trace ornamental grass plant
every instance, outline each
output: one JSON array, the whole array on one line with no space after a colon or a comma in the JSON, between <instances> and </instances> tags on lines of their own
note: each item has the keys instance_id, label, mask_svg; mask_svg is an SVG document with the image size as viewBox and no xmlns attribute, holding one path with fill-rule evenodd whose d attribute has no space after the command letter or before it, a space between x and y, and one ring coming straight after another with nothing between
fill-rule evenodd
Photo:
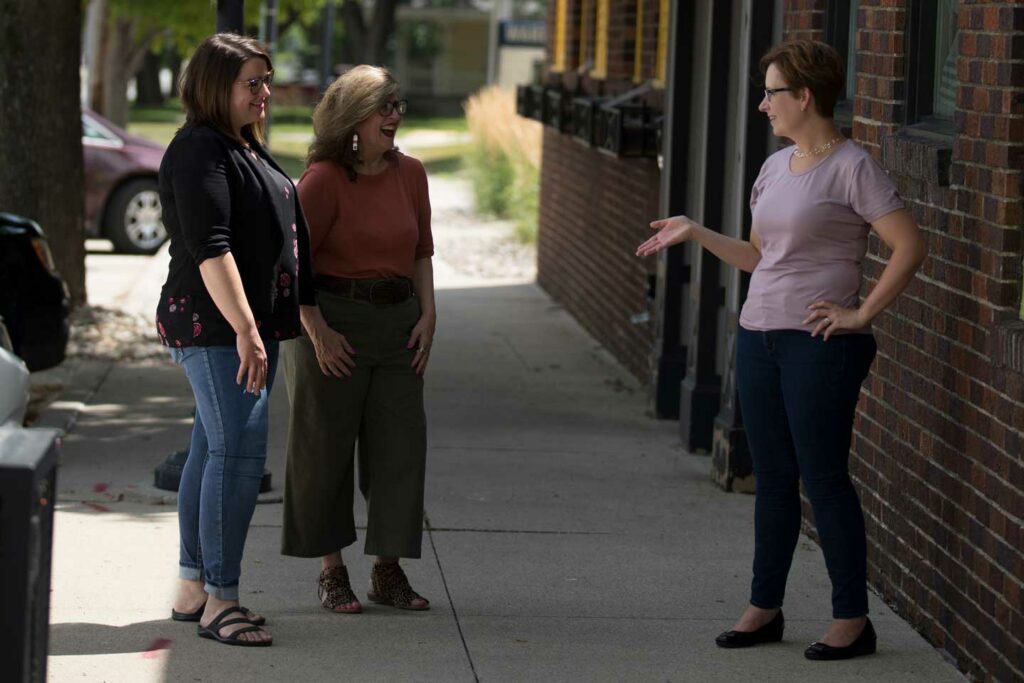
<instances>
[{"instance_id":1,"label":"ornamental grass plant","mask_svg":"<svg viewBox=\"0 0 1024 683\"><path fill-rule=\"evenodd\" d=\"M541 159L542 127L540 123L519 116L516 112L514 91L496 86L488 86L470 97L464 105L468 127L472 140L472 150L467 160L477 209L482 213L514 221L515 235L520 242L531 243L536 241L539 198L539 171Z\"/></svg>"}]
</instances>

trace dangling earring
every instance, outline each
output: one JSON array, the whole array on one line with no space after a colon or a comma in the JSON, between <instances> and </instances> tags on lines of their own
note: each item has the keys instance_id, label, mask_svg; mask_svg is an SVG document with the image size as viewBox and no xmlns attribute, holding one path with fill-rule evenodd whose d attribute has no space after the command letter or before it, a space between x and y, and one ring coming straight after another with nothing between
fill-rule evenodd
<instances>
[{"instance_id":1,"label":"dangling earring","mask_svg":"<svg viewBox=\"0 0 1024 683\"><path fill-rule=\"evenodd\" d=\"M359 148L359 141L358 134L354 132L352 140L352 151L356 152Z\"/></svg>"}]
</instances>

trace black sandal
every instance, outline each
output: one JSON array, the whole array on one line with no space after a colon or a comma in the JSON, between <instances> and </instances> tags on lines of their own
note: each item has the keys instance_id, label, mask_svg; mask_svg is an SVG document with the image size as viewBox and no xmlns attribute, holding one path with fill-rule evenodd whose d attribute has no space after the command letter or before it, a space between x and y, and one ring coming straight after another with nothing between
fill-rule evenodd
<instances>
[{"instance_id":1,"label":"black sandal","mask_svg":"<svg viewBox=\"0 0 1024 683\"><path fill-rule=\"evenodd\" d=\"M272 645L272 639L264 641L243 640L238 637L245 633L262 631L262 629L244 616L246 611L241 606L233 606L227 608L220 613L205 627L201 625L197 627L197 635L200 637L215 640L221 643L230 645L256 647L264 647ZM226 636L221 636L219 631L228 626L245 623L250 625L239 629ZM225 617L235 613L243 614L243 618L235 618L224 621Z\"/></svg>"},{"instance_id":2,"label":"black sandal","mask_svg":"<svg viewBox=\"0 0 1024 683\"><path fill-rule=\"evenodd\" d=\"M193 612L178 612L172 608L171 615L172 620L183 622L199 622L205 609L206 601ZM250 610L244 606L240 608L245 611L250 622L258 626L262 626L266 624L266 620L264 616L249 617L250 614L255 614Z\"/></svg>"}]
</instances>

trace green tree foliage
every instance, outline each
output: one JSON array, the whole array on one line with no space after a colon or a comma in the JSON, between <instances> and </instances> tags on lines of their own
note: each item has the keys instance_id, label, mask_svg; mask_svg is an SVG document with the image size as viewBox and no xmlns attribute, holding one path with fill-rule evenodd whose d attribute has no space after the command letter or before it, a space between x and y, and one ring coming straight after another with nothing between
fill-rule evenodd
<instances>
[{"instance_id":1,"label":"green tree foliage","mask_svg":"<svg viewBox=\"0 0 1024 683\"><path fill-rule=\"evenodd\" d=\"M214 0L176 0L172 3L161 0L108 0L112 19L121 17L132 19L134 39L143 39L156 29L157 33L149 45L156 50L169 46L179 54L185 57L204 39L215 31L216 21L216 4ZM279 0L278 5L279 24L281 33L294 23L309 26L313 25L318 19L326 0ZM249 0L245 5L246 32L252 35L258 34L262 2L258 0Z\"/></svg>"}]
</instances>

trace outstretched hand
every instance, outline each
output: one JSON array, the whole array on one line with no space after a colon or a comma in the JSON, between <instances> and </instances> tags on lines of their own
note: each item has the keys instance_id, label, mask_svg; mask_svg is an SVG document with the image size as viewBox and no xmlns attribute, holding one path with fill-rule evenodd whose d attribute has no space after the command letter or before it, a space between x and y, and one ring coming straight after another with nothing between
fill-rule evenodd
<instances>
[{"instance_id":1,"label":"outstretched hand","mask_svg":"<svg viewBox=\"0 0 1024 683\"><path fill-rule=\"evenodd\" d=\"M694 221L682 215L652 221L650 227L659 232L637 247L636 256L644 257L654 254L670 246L684 242L692 238L694 230L698 227Z\"/></svg>"}]
</instances>

